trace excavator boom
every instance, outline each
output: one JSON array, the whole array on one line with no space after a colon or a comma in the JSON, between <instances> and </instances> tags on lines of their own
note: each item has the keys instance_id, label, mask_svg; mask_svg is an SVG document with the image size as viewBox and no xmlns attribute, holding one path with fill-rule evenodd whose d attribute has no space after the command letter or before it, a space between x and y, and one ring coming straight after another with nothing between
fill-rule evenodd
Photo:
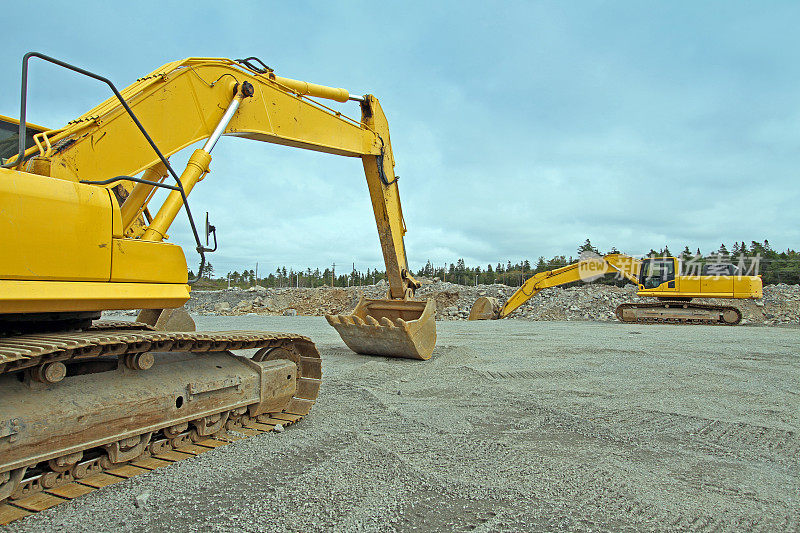
<instances>
[{"instance_id":1,"label":"excavator boom","mask_svg":"<svg viewBox=\"0 0 800 533\"><path fill-rule=\"evenodd\" d=\"M639 263L631 257L620 254L610 254L604 257L586 257L577 262L555 269L538 273L526 280L520 288L501 306L497 300L493 298L483 297L478 299L473 306L470 313L469 320L483 320L499 318L505 318L545 288L560 286L578 281L591 281L608 273L618 273L627 279L635 281L635 274Z\"/></svg>"}]
</instances>

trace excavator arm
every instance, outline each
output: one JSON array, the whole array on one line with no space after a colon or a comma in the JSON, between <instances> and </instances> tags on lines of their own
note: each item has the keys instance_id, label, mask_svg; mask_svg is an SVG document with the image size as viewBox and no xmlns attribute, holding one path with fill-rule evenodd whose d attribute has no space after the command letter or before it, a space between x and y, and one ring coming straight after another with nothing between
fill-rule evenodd
<instances>
[{"instance_id":1,"label":"excavator arm","mask_svg":"<svg viewBox=\"0 0 800 533\"><path fill-rule=\"evenodd\" d=\"M90 298L72 310L67 295L81 289L97 290L99 286L70 286L69 280L57 290L51 283L47 299L60 301L56 307L62 312L138 307L145 308L180 306L189 296L177 286L185 286L185 264L164 269L167 248L154 246L167 239L170 226L187 201L192 188L210 173L211 152L221 134L362 159L390 287L388 297L399 305L401 313L389 313L389 319L419 320L425 302L410 302L419 284L409 273L404 240L405 229L387 120L375 96L353 97L345 90L280 77L254 57L239 61L219 58L189 58L164 65L123 90L102 103L60 129L34 134L36 146L26 150L21 142L19 155L7 159L3 167L73 183L76 190L98 202L92 189L107 189L113 201L111 217L111 242L102 244L98 260L105 260L106 244L112 269L108 280L99 275L87 281L135 282L123 299L121 292L105 291L102 298ZM361 120L352 119L311 97L343 101L354 100L360 102ZM179 177L167 159L182 149L205 140L204 146L195 150ZM0 284L9 279L42 283L41 277L20 272L0 273ZM18 312L39 311L48 306L40 301L31 309L26 309L26 299L17 297L14 307ZM162 186L172 189L161 206L152 206L155 191ZM206 252L191 221L200 254ZM31 54L64 66L62 62L37 54ZM51 259L46 252L38 259L43 263ZM24 126L25 105L23 92L22 121ZM124 247L126 254L113 252Z\"/></svg>"},{"instance_id":2,"label":"excavator arm","mask_svg":"<svg viewBox=\"0 0 800 533\"><path fill-rule=\"evenodd\" d=\"M485 297L479 298L474 305L470 313L469 320L480 320L507 317L526 302L544 289L563 285L579 281L590 281L600 276L611 273L616 273L637 284L637 275L640 262L632 257L622 254L614 253L599 257L588 257L560 268L538 273L527 280L501 307L497 299Z\"/></svg>"},{"instance_id":3,"label":"excavator arm","mask_svg":"<svg viewBox=\"0 0 800 533\"><path fill-rule=\"evenodd\" d=\"M212 58L190 58L164 65L123 90L121 94L165 158L192 144L212 138L233 101L240 102L217 137L222 134L362 159L386 265L392 299L407 299L419 285L409 276L403 238L405 232L387 121L375 96L351 97L347 91L276 76L270 69L257 67L251 60L242 64L228 59ZM35 136L38 147L27 150L28 166L46 170L50 177L73 181L96 182L120 176L135 176L148 170L150 180L163 181L167 176L167 168L117 99L110 98L60 129L48 131ZM122 209L124 228L129 236L137 218L147 207L154 188L143 183L131 188L131 182L124 182L130 193ZM182 203L179 192L173 191L166 208L142 237L146 240L162 240ZM211 144L193 154L190 172L182 181L187 192L209 172ZM361 102L362 119L358 122L309 98L327 98L342 102L352 99ZM111 189L121 183L117 181L103 185Z\"/></svg>"}]
</instances>

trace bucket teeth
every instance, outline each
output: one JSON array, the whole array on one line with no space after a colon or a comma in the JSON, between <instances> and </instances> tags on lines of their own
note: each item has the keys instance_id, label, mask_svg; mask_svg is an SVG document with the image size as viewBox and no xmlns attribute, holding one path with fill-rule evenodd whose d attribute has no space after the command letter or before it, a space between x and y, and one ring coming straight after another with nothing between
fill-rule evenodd
<instances>
[{"instance_id":1,"label":"bucket teeth","mask_svg":"<svg viewBox=\"0 0 800 533\"><path fill-rule=\"evenodd\" d=\"M362 326L366 326L366 324L364 320L359 317L354 315L353 318L354 323L357 325Z\"/></svg>"},{"instance_id":2,"label":"bucket teeth","mask_svg":"<svg viewBox=\"0 0 800 533\"><path fill-rule=\"evenodd\" d=\"M398 328L399 327L405 329L407 329L407 325L406 321L401 318L397 318L395 321L395 322Z\"/></svg>"},{"instance_id":3,"label":"bucket teeth","mask_svg":"<svg viewBox=\"0 0 800 533\"><path fill-rule=\"evenodd\" d=\"M372 326L380 326L379 322L375 318L370 315L367 315L366 318L367 323Z\"/></svg>"},{"instance_id":4,"label":"bucket teeth","mask_svg":"<svg viewBox=\"0 0 800 533\"><path fill-rule=\"evenodd\" d=\"M385 317L381 317L380 322L380 324L386 327L392 328L396 327L391 321L389 318Z\"/></svg>"}]
</instances>

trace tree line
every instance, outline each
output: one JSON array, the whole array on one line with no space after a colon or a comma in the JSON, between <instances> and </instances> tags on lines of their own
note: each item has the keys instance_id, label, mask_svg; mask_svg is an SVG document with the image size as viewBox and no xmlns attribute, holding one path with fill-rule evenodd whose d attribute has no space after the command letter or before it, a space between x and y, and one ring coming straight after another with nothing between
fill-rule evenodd
<instances>
[{"instance_id":1,"label":"tree line","mask_svg":"<svg viewBox=\"0 0 800 533\"><path fill-rule=\"evenodd\" d=\"M541 256L533 263L527 259L513 263L509 260L484 266L467 266L463 258L445 265L435 265L430 261L415 273L418 277L437 278L444 281L463 285L492 284L498 283L516 287L537 273L562 267L577 261L586 253L601 255L620 251L614 248L602 253L587 238L584 243L577 247L575 256L559 255L549 258ZM800 254L792 249L780 252L772 249L767 239L762 242L751 241L749 245L744 241L736 242L729 248L723 243L718 249L703 253L698 247L693 251L686 245L678 255L684 264L698 267L713 263L733 264L742 269L742 273L748 275L761 275L765 284L785 283L790 284L800 284ZM258 285L271 288L288 287L316 287L327 286L344 287L374 284L386 278L385 271L377 269L357 270L354 266L350 272L341 273L330 268L307 268L301 271L283 266L266 276L256 276L255 270L233 271L216 278L213 265L208 264L204 270L202 287L224 288L228 286L240 288ZM670 257L675 256L667 245L659 250L651 249L647 255L653 257ZM618 279L614 276L606 276L597 283L624 285L627 281Z\"/></svg>"},{"instance_id":2,"label":"tree line","mask_svg":"<svg viewBox=\"0 0 800 533\"><path fill-rule=\"evenodd\" d=\"M316 268L295 271L293 268L281 267L267 275L257 275L254 269L240 271L231 271L223 276L215 276L214 266L210 262L204 268L203 277L199 284L201 288L248 288L256 285L271 288L285 288L289 287L312 288L324 286L346 287L353 286L360 286L374 284L386 278L385 271L369 269L365 271L360 271L354 268L350 272L342 273L336 271L331 267L322 269ZM194 279L194 273L190 270L189 277Z\"/></svg>"}]
</instances>

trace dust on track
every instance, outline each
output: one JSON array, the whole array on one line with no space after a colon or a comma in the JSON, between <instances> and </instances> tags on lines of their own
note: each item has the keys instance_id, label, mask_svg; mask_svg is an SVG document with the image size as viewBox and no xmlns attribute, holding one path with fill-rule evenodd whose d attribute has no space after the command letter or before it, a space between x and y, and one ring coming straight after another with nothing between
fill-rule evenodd
<instances>
[{"instance_id":1,"label":"dust on track","mask_svg":"<svg viewBox=\"0 0 800 533\"><path fill-rule=\"evenodd\" d=\"M8 531L38 531L43 529L159 531L167 528L206 531L256 531L330 529L371 531L448 529L460 531L625 529L710 531L721 530L797 530L800 487L800 328L639 326L615 323L502 321L438 323L439 343L429 362L364 357L350 353L322 317L198 317L200 329L261 329L309 335L322 353L324 378L319 398L309 418L282 433L255 436L95 492L10 525ZM134 497L149 492L148 504L136 509Z\"/></svg>"}]
</instances>

